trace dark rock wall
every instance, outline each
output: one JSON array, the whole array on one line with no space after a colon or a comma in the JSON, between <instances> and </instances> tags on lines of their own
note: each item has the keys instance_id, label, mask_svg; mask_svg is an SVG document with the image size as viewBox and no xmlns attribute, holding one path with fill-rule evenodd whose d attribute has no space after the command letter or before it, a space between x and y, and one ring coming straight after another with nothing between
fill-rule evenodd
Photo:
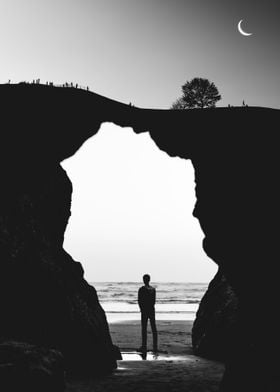
<instances>
[{"instance_id":1,"label":"dark rock wall","mask_svg":"<svg viewBox=\"0 0 280 392\"><path fill-rule=\"evenodd\" d=\"M193 324L192 333L192 341L194 353L198 355L213 359L221 360L225 360L231 347L231 342L237 322L238 312L238 300L233 290L220 269L210 283L207 290L202 299Z\"/></svg>"},{"instance_id":2,"label":"dark rock wall","mask_svg":"<svg viewBox=\"0 0 280 392\"><path fill-rule=\"evenodd\" d=\"M275 390L274 384L278 383L276 366L274 362L265 363L259 358L269 358L279 347L278 329L279 323L274 310L278 308L278 270L279 171L278 133L280 114L278 110L259 108L240 108L222 109L208 109L203 112L196 110L185 112L185 120L181 119L166 121L163 128L155 127L150 130L151 136L158 146L172 156L177 156L191 160L195 170L196 192L197 202L193 213L198 219L205 236L203 247L209 257L217 263L237 296L238 302L238 321L231 339L231 346L226 355L227 366L222 386L222 391L252 391ZM267 336L273 336L273 342L268 343Z\"/></svg>"},{"instance_id":3,"label":"dark rock wall","mask_svg":"<svg viewBox=\"0 0 280 392\"><path fill-rule=\"evenodd\" d=\"M75 152L86 139L98 131L102 118L94 119L94 107L87 103L87 92L77 91L78 98L72 93L73 89L51 89L44 86L22 85L0 86L1 119L0 138L1 142L0 171L1 190L0 199L0 341L15 340L57 349L63 353L67 370L97 374L116 368L116 349L112 343L105 314L99 303L95 289L83 279L83 269L80 263L75 261L63 249L64 232L71 212L72 185L66 173L59 164L61 160Z\"/></svg>"},{"instance_id":4,"label":"dark rock wall","mask_svg":"<svg viewBox=\"0 0 280 392\"><path fill-rule=\"evenodd\" d=\"M58 349L64 354L68 369L83 371L109 370L115 367L114 352L105 315L99 303L95 290L83 278L83 269L80 263L74 261L62 248L64 233L70 213L72 186L65 172L59 164L40 169L40 176L35 177L29 172L19 170L27 182L18 189L17 185L9 189L9 197L1 198L0 232L1 243L0 306L1 312L0 335L2 340L15 339Z\"/></svg>"},{"instance_id":5,"label":"dark rock wall","mask_svg":"<svg viewBox=\"0 0 280 392\"><path fill-rule=\"evenodd\" d=\"M20 391L37 392L63 392L65 389L65 380L64 361L61 353L55 350L40 348L34 345L20 342L11 341L0 344L0 389L4 392L16 392Z\"/></svg>"}]
</instances>

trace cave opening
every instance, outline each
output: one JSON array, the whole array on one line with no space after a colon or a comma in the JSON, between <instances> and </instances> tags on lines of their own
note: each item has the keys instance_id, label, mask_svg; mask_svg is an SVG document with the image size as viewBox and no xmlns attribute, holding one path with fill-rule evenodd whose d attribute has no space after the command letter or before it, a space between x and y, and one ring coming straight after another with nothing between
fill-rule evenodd
<instances>
[{"instance_id":1,"label":"cave opening","mask_svg":"<svg viewBox=\"0 0 280 392\"><path fill-rule=\"evenodd\" d=\"M85 277L97 290L100 301L107 314L116 311L116 300L120 299L123 288L112 283L141 283L143 273L149 273L154 283L166 292L166 285L173 282L178 284L191 283L198 296L202 296L217 270L216 264L207 257L202 248L203 234L198 221L192 216L195 200L194 170L190 161L177 158L171 158L158 148L147 133L136 135L131 128L122 128L110 123L104 123L97 134L86 141L76 154L62 163L73 185L71 215L65 233L64 248L74 259L81 262L85 271ZM128 301L132 313L137 312L136 301L137 292L133 298L133 286L131 286ZM191 298L188 310L196 311L198 304L193 304L197 298ZM111 284L111 290L107 294L108 286L104 287L104 282ZM126 308L118 301L121 312ZM183 309L179 305L178 312ZM157 304L159 309L163 304ZM177 298L172 297L175 303Z\"/></svg>"}]
</instances>

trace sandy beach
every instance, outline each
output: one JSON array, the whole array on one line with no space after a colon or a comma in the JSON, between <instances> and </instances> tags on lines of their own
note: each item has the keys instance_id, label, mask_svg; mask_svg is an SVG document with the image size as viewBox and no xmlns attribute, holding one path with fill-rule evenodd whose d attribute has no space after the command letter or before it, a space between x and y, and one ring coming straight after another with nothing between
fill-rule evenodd
<instances>
[{"instance_id":1,"label":"sandy beach","mask_svg":"<svg viewBox=\"0 0 280 392\"><path fill-rule=\"evenodd\" d=\"M118 361L118 368L109 376L96 380L67 380L67 392L139 392L152 392L156 391L165 392L213 392L218 391L219 385L225 366L221 363L201 358L193 355L191 344L191 335L192 321L185 321L163 320L157 321L157 325L159 337L159 354L157 358L153 357L151 352L148 353L147 360L143 360L136 350L141 344L140 335L141 330L139 321L120 321L109 324L112 338L114 343L119 346L123 355L123 360ZM149 327L148 332L148 350L152 345L152 337Z\"/></svg>"}]
</instances>

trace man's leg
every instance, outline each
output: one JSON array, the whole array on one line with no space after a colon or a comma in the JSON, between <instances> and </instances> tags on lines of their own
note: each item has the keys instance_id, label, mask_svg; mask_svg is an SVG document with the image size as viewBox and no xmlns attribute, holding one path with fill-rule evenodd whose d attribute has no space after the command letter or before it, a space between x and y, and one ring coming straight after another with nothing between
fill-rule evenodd
<instances>
[{"instance_id":1,"label":"man's leg","mask_svg":"<svg viewBox=\"0 0 280 392\"><path fill-rule=\"evenodd\" d=\"M148 315L146 313L142 312L141 313L141 322L142 340L142 346L141 346L143 350L146 350L147 348L147 329Z\"/></svg>"},{"instance_id":2,"label":"man's leg","mask_svg":"<svg viewBox=\"0 0 280 392\"><path fill-rule=\"evenodd\" d=\"M158 349L158 340L156 324L155 319L155 312L153 311L150 315L150 323L152 331L153 337L153 351L157 351Z\"/></svg>"}]
</instances>

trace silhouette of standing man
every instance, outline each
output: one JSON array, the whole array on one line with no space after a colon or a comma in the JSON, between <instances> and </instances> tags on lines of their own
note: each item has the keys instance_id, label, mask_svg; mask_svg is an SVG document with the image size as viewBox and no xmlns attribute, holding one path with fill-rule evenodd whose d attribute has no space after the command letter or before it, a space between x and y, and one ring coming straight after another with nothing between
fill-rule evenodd
<instances>
[{"instance_id":1,"label":"silhouette of standing man","mask_svg":"<svg viewBox=\"0 0 280 392\"><path fill-rule=\"evenodd\" d=\"M141 319L142 341L142 345L138 351L147 352L147 324L149 318L153 336L153 351L156 352L158 351L157 342L157 332L155 318L155 311L156 293L156 289L149 284L150 280L150 275L146 274L143 277L143 281L145 285L138 289L138 303L140 308L141 314Z\"/></svg>"}]
</instances>

